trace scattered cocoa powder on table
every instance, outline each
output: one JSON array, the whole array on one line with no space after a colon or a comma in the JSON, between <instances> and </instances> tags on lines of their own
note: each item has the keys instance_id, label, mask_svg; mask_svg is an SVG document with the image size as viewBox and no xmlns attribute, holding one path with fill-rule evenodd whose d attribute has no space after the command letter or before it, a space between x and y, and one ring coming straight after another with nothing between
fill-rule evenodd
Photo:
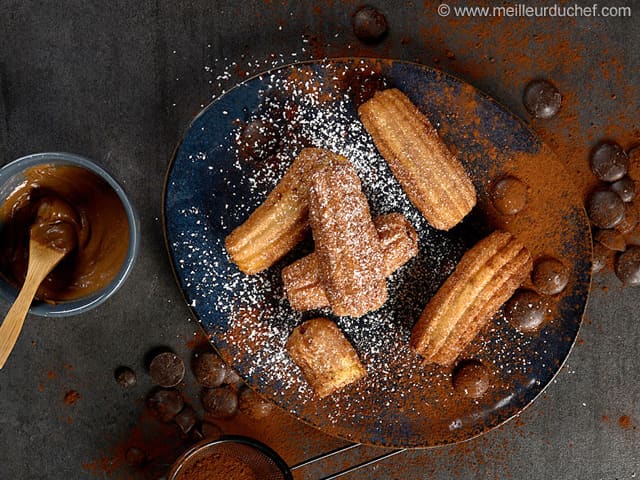
<instances>
[{"instance_id":1,"label":"scattered cocoa powder on table","mask_svg":"<svg viewBox=\"0 0 640 480\"><path fill-rule=\"evenodd\" d=\"M255 473L243 462L231 456L222 454L213 454L204 457L187 466L178 476L176 480L257 480Z\"/></svg>"},{"instance_id":2,"label":"scattered cocoa powder on table","mask_svg":"<svg viewBox=\"0 0 640 480\"><path fill-rule=\"evenodd\" d=\"M81 395L75 390L70 390L65 393L64 399L64 403L67 405L74 405L81 397Z\"/></svg>"}]
</instances>

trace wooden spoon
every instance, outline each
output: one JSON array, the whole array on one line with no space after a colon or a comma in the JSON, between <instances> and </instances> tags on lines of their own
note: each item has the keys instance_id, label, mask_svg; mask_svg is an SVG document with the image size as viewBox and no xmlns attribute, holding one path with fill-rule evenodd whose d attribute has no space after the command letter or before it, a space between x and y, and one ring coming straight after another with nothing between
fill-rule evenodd
<instances>
[{"instance_id":1,"label":"wooden spoon","mask_svg":"<svg viewBox=\"0 0 640 480\"><path fill-rule=\"evenodd\" d=\"M67 221L67 219L61 219L58 211L52 212L49 203L39 210L39 214L35 224L31 227L29 247L29 259L25 281L19 294L0 327L0 369L3 368L16 342L33 299L41 283L60 261L76 246L77 240L74 221Z\"/></svg>"}]
</instances>

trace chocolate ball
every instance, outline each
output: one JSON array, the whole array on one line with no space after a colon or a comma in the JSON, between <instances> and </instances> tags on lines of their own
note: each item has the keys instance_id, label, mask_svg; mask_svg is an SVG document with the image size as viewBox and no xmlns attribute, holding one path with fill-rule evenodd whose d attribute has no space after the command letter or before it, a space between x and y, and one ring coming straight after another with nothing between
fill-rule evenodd
<instances>
[{"instance_id":1,"label":"chocolate ball","mask_svg":"<svg viewBox=\"0 0 640 480\"><path fill-rule=\"evenodd\" d=\"M619 255L616 262L615 269L616 274L623 284L629 286L636 286L640 285L640 247L632 245L624 252Z\"/></svg>"},{"instance_id":2,"label":"chocolate ball","mask_svg":"<svg viewBox=\"0 0 640 480\"><path fill-rule=\"evenodd\" d=\"M264 399L258 395L251 389L245 386L240 392L239 397L239 408L242 413L254 419L262 419L268 417L273 411L274 407L272 403Z\"/></svg>"},{"instance_id":3,"label":"chocolate ball","mask_svg":"<svg viewBox=\"0 0 640 480\"><path fill-rule=\"evenodd\" d=\"M626 248L626 242L624 236L620 233L614 230L597 230L594 235L594 240L599 243L611 250L618 251L624 251Z\"/></svg>"},{"instance_id":4,"label":"chocolate ball","mask_svg":"<svg viewBox=\"0 0 640 480\"><path fill-rule=\"evenodd\" d=\"M264 119L258 118L247 123L242 129L236 140L241 156L245 159L252 159L257 161L266 159L275 151L279 143L280 137L280 127L277 122L270 119Z\"/></svg>"},{"instance_id":5,"label":"chocolate ball","mask_svg":"<svg viewBox=\"0 0 640 480\"><path fill-rule=\"evenodd\" d=\"M611 190L617 193L621 198L625 202L631 202L635 196L635 183L629 176L625 176L611 184Z\"/></svg>"},{"instance_id":6,"label":"chocolate ball","mask_svg":"<svg viewBox=\"0 0 640 480\"><path fill-rule=\"evenodd\" d=\"M563 291L567 286L569 278L569 273L568 269L564 264L557 260L552 258L544 258L536 263L533 270L532 277L532 281L538 292L547 295L554 295Z\"/></svg>"},{"instance_id":7,"label":"chocolate ball","mask_svg":"<svg viewBox=\"0 0 640 480\"><path fill-rule=\"evenodd\" d=\"M211 352L203 352L205 353L200 353L195 356L192 363L192 369L195 377L199 384L206 387L214 388L222 385L226 377L227 367L223 360L215 353Z\"/></svg>"},{"instance_id":8,"label":"chocolate ball","mask_svg":"<svg viewBox=\"0 0 640 480\"><path fill-rule=\"evenodd\" d=\"M227 366L224 379L223 384L233 385L237 385L242 382L242 380L238 373L233 369Z\"/></svg>"},{"instance_id":9,"label":"chocolate ball","mask_svg":"<svg viewBox=\"0 0 640 480\"><path fill-rule=\"evenodd\" d=\"M634 230L638 223L638 214L636 205L632 202L630 203L625 203L625 209L624 218L616 225L615 230L620 233L627 234Z\"/></svg>"},{"instance_id":10,"label":"chocolate ball","mask_svg":"<svg viewBox=\"0 0 640 480\"><path fill-rule=\"evenodd\" d=\"M185 372L185 365L181 358L172 352L163 352L154 357L150 364L149 369L152 380L158 385L162 387L168 388L176 386L183 380Z\"/></svg>"},{"instance_id":11,"label":"chocolate ball","mask_svg":"<svg viewBox=\"0 0 640 480\"><path fill-rule=\"evenodd\" d=\"M231 388L227 386L214 388L204 390L201 397L202 404L205 410L214 418L228 418L232 417L237 413L238 405L238 397L236 392Z\"/></svg>"},{"instance_id":12,"label":"chocolate ball","mask_svg":"<svg viewBox=\"0 0 640 480\"><path fill-rule=\"evenodd\" d=\"M378 10L370 6L363 6L353 14L352 23L354 33L358 39L365 43L375 43L381 40L387 34L388 26L385 16Z\"/></svg>"},{"instance_id":13,"label":"chocolate ball","mask_svg":"<svg viewBox=\"0 0 640 480\"><path fill-rule=\"evenodd\" d=\"M590 163L592 171L597 178L606 182L614 182L620 179L626 175L628 168L629 160L627 155L624 151L621 146L614 142L606 142L599 143L592 151L590 157Z\"/></svg>"},{"instance_id":14,"label":"chocolate ball","mask_svg":"<svg viewBox=\"0 0 640 480\"><path fill-rule=\"evenodd\" d=\"M137 382L137 378L135 372L131 369L127 367L123 366L116 369L114 375L117 382L121 387L125 388L129 388L135 386Z\"/></svg>"},{"instance_id":15,"label":"chocolate ball","mask_svg":"<svg viewBox=\"0 0 640 480\"><path fill-rule=\"evenodd\" d=\"M501 213L505 215L514 215L521 211L525 206L527 201L527 186L517 178L509 176L498 181L493 188L491 193L491 197L494 207Z\"/></svg>"},{"instance_id":16,"label":"chocolate ball","mask_svg":"<svg viewBox=\"0 0 640 480\"><path fill-rule=\"evenodd\" d=\"M638 224L638 209L634 202L629 203L624 203L624 218L617 224L615 228L617 232L624 234L630 233Z\"/></svg>"},{"instance_id":17,"label":"chocolate ball","mask_svg":"<svg viewBox=\"0 0 640 480\"><path fill-rule=\"evenodd\" d=\"M607 190L598 190L591 193L587 201L587 212L591 221L596 227L606 229L614 227L622 221L624 217L625 211L624 203L617 193Z\"/></svg>"},{"instance_id":18,"label":"chocolate ball","mask_svg":"<svg viewBox=\"0 0 640 480\"><path fill-rule=\"evenodd\" d=\"M213 423L207 422L203 422L201 427L202 433L205 438L215 438L220 437L223 433L220 427Z\"/></svg>"},{"instance_id":19,"label":"chocolate ball","mask_svg":"<svg viewBox=\"0 0 640 480\"><path fill-rule=\"evenodd\" d=\"M177 425L183 433L187 434L192 430L195 425L197 420L195 411L192 407L187 405L175 416L173 420Z\"/></svg>"},{"instance_id":20,"label":"chocolate ball","mask_svg":"<svg viewBox=\"0 0 640 480\"><path fill-rule=\"evenodd\" d=\"M157 389L148 396L146 402L147 407L153 416L164 422L169 422L184 408L184 400L181 394L177 390Z\"/></svg>"},{"instance_id":21,"label":"chocolate ball","mask_svg":"<svg viewBox=\"0 0 640 480\"><path fill-rule=\"evenodd\" d=\"M481 397L488 389L490 385L488 369L479 361L475 360L465 360L458 364L455 368L452 379L454 388L458 394L476 399Z\"/></svg>"},{"instance_id":22,"label":"chocolate ball","mask_svg":"<svg viewBox=\"0 0 640 480\"><path fill-rule=\"evenodd\" d=\"M505 306L505 315L510 324L519 330L524 332L536 330L544 322L548 308L547 302L538 294L530 290L518 290L512 297Z\"/></svg>"},{"instance_id":23,"label":"chocolate ball","mask_svg":"<svg viewBox=\"0 0 640 480\"><path fill-rule=\"evenodd\" d=\"M345 75L341 75L339 80L341 88L346 91L353 104L356 109L373 97L376 92L383 90L389 87L389 83L386 77L377 72L365 69L351 69Z\"/></svg>"},{"instance_id":24,"label":"chocolate ball","mask_svg":"<svg viewBox=\"0 0 640 480\"><path fill-rule=\"evenodd\" d=\"M526 109L534 118L547 119L556 115L560 109L562 101L562 96L556 87L551 83L545 80L534 80L525 87L523 98L523 102Z\"/></svg>"}]
</instances>

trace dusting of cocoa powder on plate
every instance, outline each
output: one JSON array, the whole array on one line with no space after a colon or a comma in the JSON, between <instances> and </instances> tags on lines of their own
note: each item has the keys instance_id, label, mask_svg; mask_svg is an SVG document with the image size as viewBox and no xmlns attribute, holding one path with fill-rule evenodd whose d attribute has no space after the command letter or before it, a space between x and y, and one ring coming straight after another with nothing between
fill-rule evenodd
<instances>
[{"instance_id":1,"label":"dusting of cocoa powder on plate","mask_svg":"<svg viewBox=\"0 0 640 480\"><path fill-rule=\"evenodd\" d=\"M438 85L414 90L407 86L409 96L431 114L434 125L467 167L479 193L479 206L460 227L447 234L433 231L409 203L354 114L353 97L346 89L350 78L362 85L370 74L373 86L393 68L412 68L382 60L355 60L347 67L338 61L320 65L302 65L263 76L265 93L258 108L243 121L260 123L265 112L289 111L287 141L270 159L249 162L236 156L242 125L229 134L232 169L215 171L234 194L223 202L227 205L221 218L213 218L205 207L193 204L178 213L194 229L176 239L174 245L209 263L206 273L187 259L176 268L185 275L185 283L194 286L192 303L207 306L225 319L226 327L218 329L208 323L213 341L225 361L235 363L243 377L264 396L306 420L347 439L359 434L366 418L378 419L368 428L386 432L376 443L406 434L393 411L423 424L427 443L437 443L439 438L455 439L481 432L484 426L470 427L470 412L492 410L487 406L501 402L505 417L519 409L508 404L523 384L539 389L539 379L530 376L537 361L545 373L555 371L561 361L550 357L555 348L546 348L547 338L570 338L580 318L571 314L563 318L558 312L582 308L579 304L566 305L566 293L584 289L588 279L588 228L580 196L572 186L571 177L547 147L537 141L522 143L522 138L535 138L520 122L503 129L501 110L471 87L454 81L440 72L426 72L427 82ZM242 275L215 254L223 244L211 244L211 226L217 225L221 235L241 223L274 186L301 147L309 144L329 149L350 158L360 177L373 213L404 212L418 232L422 250L416 259L388 282L391 301L379 311L362 319L339 318L337 323L353 343L370 373L365 380L324 402L316 400L283 349L291 330L304 319L290 309L282 295L278 266L255 276ZM437 288L439 281L450 274L463 252L483 235L497 228L511 232L523 241L535 259L559 258L566 267L566 286L548 302L549 321L539 329L519 333L500 313L469 347L469 358L477 358L491 368L492 389L480 399L458 399L451 384L451 371L431 365L424 367L406 345L411 326ZM506 191L505 214L497 209L488 191L503 178L518 179ZM193 169L213 167L205 151L193 153L186 162ZM497 121L499 136L486 133L486 121ZM308 243L282 263L308 252ZM358 425L358 431L345 431L349 424ZM414 395L424 385L426 395ZM523 288L534 288L528 279Z\"/></svg>"}]
</instances>

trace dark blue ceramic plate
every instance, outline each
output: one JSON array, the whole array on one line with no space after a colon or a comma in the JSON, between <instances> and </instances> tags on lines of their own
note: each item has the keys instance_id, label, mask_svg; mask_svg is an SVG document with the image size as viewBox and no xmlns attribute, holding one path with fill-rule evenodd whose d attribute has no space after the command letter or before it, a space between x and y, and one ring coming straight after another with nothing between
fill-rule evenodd
<instances>
[{"instance_id":1,"label":"dark blue ceramic plate","mask_svg":"<svg viewBox=\"0 0 640 480\"><path fill-rule=\"evenodd\" d=\"M330 434L357 442L396 447L424 447L463 441L501 424L531 403L557 373L569 353L578 332L590 285L591 243L588 222L578 195L571 190L572 180L543 143L520 120L480 92L453 77L427 67L406 62L365 59L343 59L283 67L248 80L217 99L192 122L167 172L164 201L164 225L170 258L183 295L221 356L233 365L250 386L302 420ZM381 310L358 319L336 318L326 311L301 314L290 309L283 294L280 274L282 267L313 249L309 240L269 270L253 276L244 275L228 260L223 239L263 201L300 149L307 144L331 149L352 159L375 214L401 210L419 231L420 254L388 280L390 299ZM489 373L491 388L477 401L456 393L451 384L451 369L423 364L407 347L411 328L430 297L444 281L468 247L497 227L508 230L523 240L535 258L556 257L571 271L568 287L561 294L549 299L553 311L541 329L530 333L518 332L499 312L462 355L482 361ZM359 121L353 101L382 84L402 89L428 117L467 169L478 191L478 205L463 223L449 232L435 231L411 206ZM321 315L333 317L356 348L369 374L365 379L323 400L316 399L283 347L292 329L306 318ZM526 209L514 216L500 215L487 197L494 181L507 175L516 176L529 187ZM238 150L237 135L253 131L270 132L266 135L247 135L253 148Z\"/></svg>"}]
</instances>

